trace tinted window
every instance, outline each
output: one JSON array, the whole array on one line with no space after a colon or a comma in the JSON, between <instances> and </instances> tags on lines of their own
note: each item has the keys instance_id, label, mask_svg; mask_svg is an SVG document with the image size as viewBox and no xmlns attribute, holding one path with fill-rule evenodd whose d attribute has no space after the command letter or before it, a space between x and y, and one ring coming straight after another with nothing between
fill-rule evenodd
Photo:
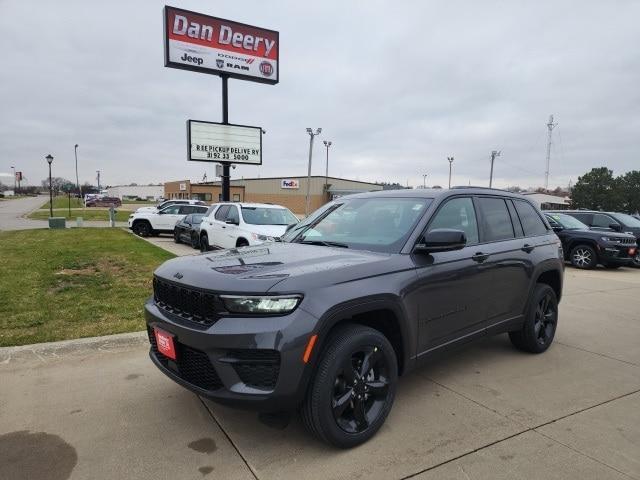
<instances>
[{"instance_id":1,"label":"tinted window","mask_svg":"<svg viewBox=\"0 0 640 480\"><path fill-rule=\"evenodd\" d=\"M487 242L510 239L515 237L512 223L505 201L498 198L478 198L482 218L483 226L483 241Z\"/></svg>"},{"instance_id":2,"label":"tinted window","mask_svg":"<svg viewBox=\"0 0 640 480\"><path fill-rule=\"evenodd\" d=\"M620 222L623 222L624 225L628 227L635 228L640 228L640 220L630 215L620 213L615 213L614 218Z\"/></svg>"},{"instance_id":3,"label":"tinted window","mask_svg":"<svg viewBox=\"0 0 640 480\"><path fill-rule=\"evenodd\" d=\"M212 214L218 207L218 205L217 205L213 204L215 205L210 206L206 212L204 216L208 217L212 215Z\"/></svg>"},{"instance_id":4,"label":"tinted window","mask_svg":"<svg viewBox=\"0 0 640 480\"><path fill-rule=\"evenodd\" d=\"M184 214L184 215L193 213L194 209L194 207L189 205L184 205L180 207L180 214Z\"/></svg>"},{"instance_id":5,"label":"tinted window","mask_svg":"<svg viewBox=\"0 0 640 480\"><path fill-rule=\"evenodd\" d=\"M207 212L208 208L209 207L203 206L194 206L193 209L193 213L200 214L204 214Z\"/></svg>"},{"instance_id":6,"label":"tinted window","mask_svg":"<svg viewBox=\"0 0 640 480\"><path fill-rule=\"evenodd\" d=\"M192 220L192 215L187 215L180 223L191 224Z\"/></svg>"},{"instance_id":7,"label":"tinted window","mask_svg":"<svg viewBox=\"0 0 640 480\"><path fill-rule=\"evenodd\" d=\"M226 217L226 215L229 209L229 205L222 205L216 212L214 218L219 221L224 221Z\"/></svg>"},{"instance_id":8,"label":"tinted window","mask_svg":"<svg viewBox=\"0 0 640 480\"><path fill-rule=\"evenodd\" d=\"M461 230L465 232L468 244L478 243L478 228L472 198L456 198L446 202L438 211L428 227L428 231L443 228Z\"/></svg>"},{"instance_id":9,"label":"tinted window","mask_svg":"<svg viewBox=\"0 0 640 480\"><path fill-rule=\"evenodd\" d=\"M547 233L547 228L535 209L532 205L525 201L515 200L514 202L525 236L533 236L542 235Z\"/></svg>"},{"instance_id":10,"label":"tinted window","mask_svg":"<svg viewBox=\"0 0 640 480\"><path fill-rule=\"evenodd\" d=\"M506 200L506 202L512 221L513 226L515 231L516 237L524 237L524 232L521 223L518 218L518 214L517 214L512 200Z\"/></svg>"},{"instance_id":11,"label":"tinted window","mask_svg":"<svg viewBox=\"0 0 640 480\"><path fill-rule=\"evenodd\" d=\"M581 213L570 213L570 215L579 220L587 225L591 225L591 221L593 216L591 214Z\"/></svg>"},{"instance_id":12,"label":"tinted window","mask_svg":"<svg viewBox=\"0 0 640 480\"><path fill-rule=\"evenodd\" d=\"M618 224L615 220L609 216L604 214L593 214L592 226L597 227L604 228L608 228L612 224Z\"/></svg>"},{"instance_id":13,"label":"tinted window","mask_svg":"<svg viewBox=\"0 0 640 480\"><path fill-rule=\"evenodd\" d=\"M194 225L197 225L201 223L204 216L204 214L194 214L189 218L191 218L190 223Z\"/></svg>"},{"instance_id":14,"label":"tinted window","mask_svg":"<svg viewBox=\"0 0 640 480\"><path fill-rule=\"evenodd\" d=\"M242 206L242 215L245 223L256 225L287 225L297 223L298 219L286 208L258 207L248 207Z\"/></svg>"},{"instance_id":15,"label":"tinted window","mask_svg":"<svg viewBox=\"0 0 640 480\"><path fill-rule=\"evenodd\" d=\"M164 214L178 214L180 211L181 206L179 205L172 205L168 207L167 207L161 211Z\"/></svg>"},{"instance_id":16,"label":"tinted window","mask_svg":"<svg viewBox=\"0 0 640 480\"><path fill-rule=\"evenodd\" d=\"M234 222L235 223L239 223L239 215L238 210L236 206L230 206L226 217L226 220L230 220Z\"/></svg>"}]
</instances>

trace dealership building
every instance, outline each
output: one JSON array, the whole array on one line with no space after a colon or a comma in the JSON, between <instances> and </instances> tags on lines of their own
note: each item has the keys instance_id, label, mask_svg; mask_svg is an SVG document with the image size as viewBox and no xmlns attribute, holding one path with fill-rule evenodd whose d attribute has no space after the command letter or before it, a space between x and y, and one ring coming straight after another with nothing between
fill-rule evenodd
<instances>
[{"instance_id":1,"label":"dealership building","mask_svg":"<svg viewBox=\"0 0 640 480\"><path fill-rule=\"evenodd\" d=\"M287 206L294 214L305 214L307 183L307 176L300 177L282 177L260 178L234 179L230 180L230 197L232 201L239 202L272 203ZM310 176L310 211L314 210L331 200L346 195L365 192L383 190L383 185L341 178L320 176ZM188 180L165 182L164 189L164 197L170 199L198 199L208 202L221 201L221 182L213 182L193 183Z\"/></svg>"}]
</instances>

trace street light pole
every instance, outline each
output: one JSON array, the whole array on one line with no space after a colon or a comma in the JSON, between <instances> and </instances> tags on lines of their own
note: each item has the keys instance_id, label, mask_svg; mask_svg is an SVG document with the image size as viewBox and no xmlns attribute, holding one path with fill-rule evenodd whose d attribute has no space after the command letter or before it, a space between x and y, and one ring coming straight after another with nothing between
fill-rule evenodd
<instances>
[{"instance_id":1,"label":"street light pole","mask_svg":"<svg viewBox=\"0 0 640 480\"><path fill-rule=\"evenodd\" d=\"M100 170L97 170L97 181L98 195L100 192Z\"/></svg>"},{"instance_id":2,"label":"street light pole","mask_svg":"<svg viewBox=\"0 0 640 480\"><path fill-rule=\"evenodd\" d=\"M491 152L491 162L490 177L489 188L492 188L492 182L493 176L494 164L495 158L501 155L501 151L499 151L495 150Z\"/></svg>"},{"instance_id":3,"label":"street light pole","mask_svg":"<svg viewBox=\"0 0 640 480\"><path fill-rule=\"evenodd\" d=\"M11 166L12 170L13 168L14 185L14 195L16 195L17 194L16 189L16 182L17 180L16 175L16 171L15 166Z\"/></svg>"},{"instance_id":4,"label":"street light pole","mask_svg":"<svg viewBox=\"0 0 640 480\"><path fill-rule=\"evenodd\" d=\"M451 189L452 168L452 164L454 160L454 158L452 155L451 157L447 157L447 159L449 163L449 189Z\"/></svg>"},{"instance_id":5,"label":"street light pole","mask_svg":"<svg viewBox=\"0 0 640 480\"><path fill-rule=\"evenodd\" d=\"M323 141L323 142L326 148L326 163L325 184L325 192L327 193L327 197L329 200L328 187L328 172L329 152L329 148L332 144L332 142L330 141L325 141L327 140Z\"/></svg>"},{"instance_id":6,"label":"street light pole","mask_svg":"<svg viewBox=\"0 0 640 480\"><path fill-rule=\"evenodd\" d=\"M76 178L77 190L79 194L80 198L82 198L82 196L79 184L78 169L78 163L77 150L79 146L78 144L75 144L74 153L75 151L75 164Z\"/></svg>"},{"instance_id":7,"label":"street light pole","mask_svg":"<svg viewBox=\"0 0 640 480\"><path fill-rule=\"evenodd\" d=\"M310 137L309 151L308 170L307 184L306 195L306 199L305 216L309 216L310 204L310 185L311 177L312 157L313 145L315 136L320 135L322 128L317 128L314 134L312 128L307 128L306 130Z\"/></svg>"},{"instance_id":8,"label":"street light pole","mask_svg":"<svg viewBox=\"0 0 640 480\"><path fill-rule=\"evenodd\" d=\"M49 177L50 209L50 217L53 217L52 204L52 180L51 165L54 158L51 154L49 154L45 157L48 163L49 169Z\"/></svg>"}]
</instances>

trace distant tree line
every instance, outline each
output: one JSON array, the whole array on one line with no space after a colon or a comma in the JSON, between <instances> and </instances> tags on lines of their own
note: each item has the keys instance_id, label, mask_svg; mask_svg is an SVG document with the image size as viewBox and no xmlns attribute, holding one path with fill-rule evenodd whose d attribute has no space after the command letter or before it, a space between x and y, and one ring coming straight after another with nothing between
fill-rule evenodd
<instances>
[{"instance_id":1,"label":"distant tree line","mask_svg":"<svg viewBox=\"0 0 640 480\"><path fill-rule=\"evenodd\" d=\"M573 208L583 208L597 210L636 213L640 212L640 171L636 170L630 171L625 174L614 177L613 171L606 167L592 168L592 170L580 177L572 189L571 194Z\"/></svg>"}]
</instances>

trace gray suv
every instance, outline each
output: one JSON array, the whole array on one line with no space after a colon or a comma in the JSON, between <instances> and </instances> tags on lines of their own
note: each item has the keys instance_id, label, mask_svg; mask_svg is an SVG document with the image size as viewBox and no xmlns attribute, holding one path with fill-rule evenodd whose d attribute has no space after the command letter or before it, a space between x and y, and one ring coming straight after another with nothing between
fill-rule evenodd
<instances>
[{"instance_id":1,"label":"gray suv","mask_svg":"<svg viewBox=\"0 0 640 480\"><path fill-rule=\"evenodd\" d=\"M537 208L521 195L478 187L446 190L408 190L375 192L349 196L331 202L289 230L279 241L169 260L157 269L153 278L154 294L145 307L150 344L150 357L157 367L174 381L196 393L222 403L268 412L299 410L306 426L315 435L330 444L347 449L370 439L383 424L393 404L398 377L430 361L434 355L479 337L507 332L515 347L531 353L543 353L552 343L556 329L563 277L563 251L559 240Z\"/></svg>"}]
</instances>

